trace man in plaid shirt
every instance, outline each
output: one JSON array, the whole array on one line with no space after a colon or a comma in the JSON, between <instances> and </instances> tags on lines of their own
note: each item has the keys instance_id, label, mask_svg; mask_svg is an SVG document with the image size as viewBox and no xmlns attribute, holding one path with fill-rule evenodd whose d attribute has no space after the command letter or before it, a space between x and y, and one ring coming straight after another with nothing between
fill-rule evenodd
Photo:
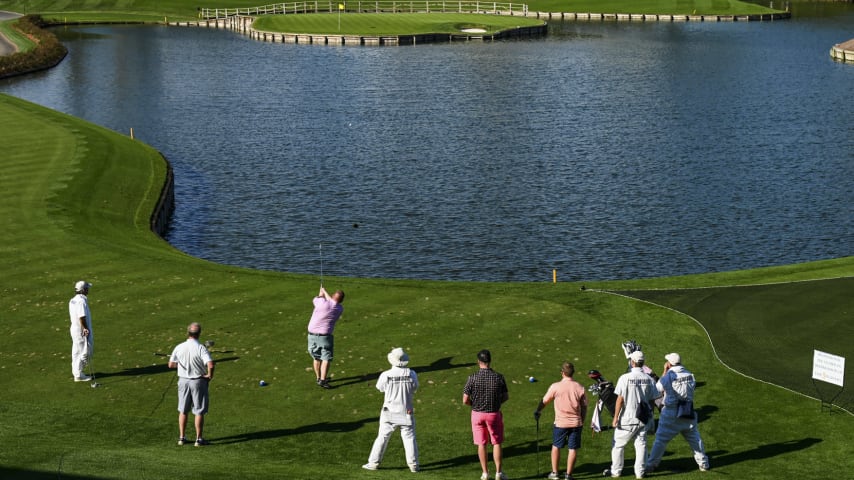
<instances>
[{"instance_id":1,"label":"man in plaid shirt","mask_svg":"<svg viewBox=\"0 0 854 480\"><path fill-rule=\"evenodd\" d=\"M493 459L496 470L495 480L507 480L502 468L502 451L501 447L504 437L504 428L502 415L500 411L500 406L510 398L504 377L490 368L491 360L491 353L487 350L481 350L477 355L479 367L479 371L469 376L463 391L463 403L472 407L471 420L474 444L478 446L478 455L482 470L481 480L489 479L488 464L487 443L491 443L493 447Z\"/></svg>"}]
</instances>

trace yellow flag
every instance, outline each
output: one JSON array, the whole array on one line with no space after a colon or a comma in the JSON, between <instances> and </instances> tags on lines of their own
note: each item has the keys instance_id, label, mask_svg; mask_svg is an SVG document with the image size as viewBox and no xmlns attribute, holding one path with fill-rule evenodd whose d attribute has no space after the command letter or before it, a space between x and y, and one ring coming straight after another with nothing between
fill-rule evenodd
<instances>
[{"instance_id":1,"label":"yellow flag","mask_svg":"<svg viewBox=\"0 0 854 480\"><path fill-rule=\"evenodd\" d=\"M345 8L344 4L340 3L339 4L338 6L339 10L344 10Z\"/></svg>"}]
</instances>

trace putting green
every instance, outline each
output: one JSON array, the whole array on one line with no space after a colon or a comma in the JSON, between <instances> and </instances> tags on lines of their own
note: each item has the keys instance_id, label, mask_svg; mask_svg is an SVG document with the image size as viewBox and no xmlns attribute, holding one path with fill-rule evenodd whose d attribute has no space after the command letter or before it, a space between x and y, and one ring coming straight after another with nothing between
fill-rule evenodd
<instances>
[{"instance_id":1,"label":"putting green","mask_svg":"<svg viewBox=\"0 0 854 480\"><path fill-rule=\"evenodd\" d=\"M665 306L689 315L701 323L708 332L718 356L723 362L741 373L815 397L831 398L841 389L835 385L812 381L813 351L818 350L841 356L852 353L850 341L854 336L854 325L851 321L851 313L854 309L854 277L730 287L617 292L624 295ZM836 404L854 412L854 393L850 390L837 397ZM854 369L849 368L845 376L845 384L854 384Z\"/></svg>"}]
</instances>

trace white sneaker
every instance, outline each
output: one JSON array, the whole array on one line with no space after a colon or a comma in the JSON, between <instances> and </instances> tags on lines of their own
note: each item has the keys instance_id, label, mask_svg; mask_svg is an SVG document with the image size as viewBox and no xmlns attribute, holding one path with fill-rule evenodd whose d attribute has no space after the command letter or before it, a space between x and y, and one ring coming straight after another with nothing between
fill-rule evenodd
<instances>
[{"instance_id":1,"label":"white sneaker","mask_svg":"<svg viewBox=\"0 0 854 480\"><path fill-rule=\"evenodd\" d=\"M507 476L502 472L497 472L495 478L495 480L507 480Z\"/></svg>"},{"instance_id":2,"label":"white sneaker","mask_svg":"<svg viewBox=\"0 0 854 480\"><path fill-rule=\"evenodd\" d=\"M373 470L378 470L378 464L371 463L368 463L363 465L362 464L362 468L368 470L370 470L375 471Z\"/></svg>"},{"instance_id":3,"label":"white sneaker","mask_svg":"<svg viewBox=\"0 0 854 480\"><path fill-rule=\"evenodd\" d=\"M91 379L93 378L84 374L79 377L75 377L74 380L76 382L85 382L93 380Z\"/></svg>"},{"instance_id":4,"label":"white sneaker","mask_svg":"<svg viewBox=\"0 0 854 480\"><path fill-rule=\"evenodd\" d=\"M480 475L480 480L487 480L489 479L489 475L488 472L483 472L481 476Z\"/></svg>"},{"instance_id":5,"label":"white sneaker","mask_svg":"<svg viewBox=\"0 0 854 480\"><path fill-rule=\"evenodd\" d=\"M560 477L557 472L550 472L547 478L549 480L560 480Z\"/></svg>"}]
</instances>

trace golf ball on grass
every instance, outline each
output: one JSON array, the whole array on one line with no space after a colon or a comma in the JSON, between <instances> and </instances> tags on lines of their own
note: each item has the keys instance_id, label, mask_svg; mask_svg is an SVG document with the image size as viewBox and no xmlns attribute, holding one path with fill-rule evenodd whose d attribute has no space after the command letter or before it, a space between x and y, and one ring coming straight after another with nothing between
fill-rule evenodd
<instances>
[{"instance_id":1,"label":"golf ball on grass","mask_svg":"<svg viewBox=\"0 0 854 480\"><path fill-rule=\"evenodd\" d=\"M263 387L267 385L267 384L264 380L260 380L259 385L261 387Z\"/></svg>"},{"instance_id":2,"label":"golf ball on grass","mask_svg":"<svg viewBox=\"0 0 854 480\"><path fill-rule=\"evenodd\" d=\"M531 376L528 379L530 383L533 383L537 381L535 377Z\"/></svg>"}]
</instances>

